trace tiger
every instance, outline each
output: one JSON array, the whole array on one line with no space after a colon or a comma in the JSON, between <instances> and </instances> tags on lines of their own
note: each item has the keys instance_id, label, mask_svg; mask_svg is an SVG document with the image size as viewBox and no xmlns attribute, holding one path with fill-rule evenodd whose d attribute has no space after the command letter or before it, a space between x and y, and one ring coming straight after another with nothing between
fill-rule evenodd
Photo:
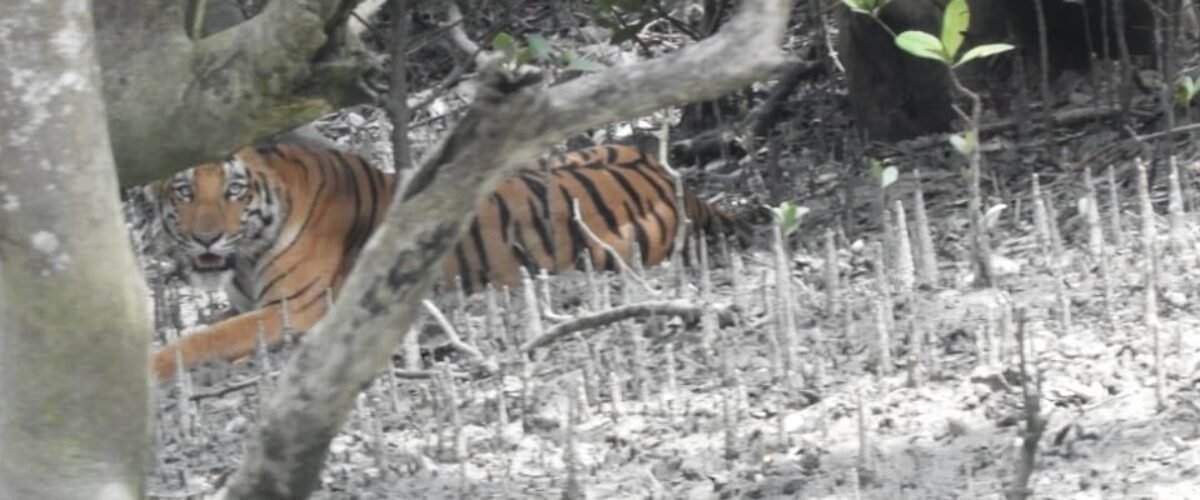
<instances>
[{"instance_id":1,"label":"tiger","mask_svg":"<svg viewBox=\"0 0 1200 500\"><path fill-rule=\"evenodd\" d=\"M177 369L221 358L231 361L250 355L261 339L269 346L281 341L286 326L299 333L309 329L328 311L368 239L382 221L397 188L397 177L374 168L358 155L338 149L276 144L246 147L218 162L194 166L145 188L167 246L193 287L226 291L234 315L172 341L153 355L152 368L159 381L173 377ZM585 252L597 268L615 269L618 259L630 260L636 245L644 265L651 266L670 258L679 221L673 179L654 157L638 147L608 144L542 157L502 180L492 194L478 203L468 229L442 262L440 288L460 286L468 293L480 292L486 285L520 287L523 268L534 274L544 270L555 273L581 268ZM685 190L684 205L687 218L708 234L731 233L736 225L732 217ZM595 242L599 239L619 256Z\"/></svg>"}]
</instances>

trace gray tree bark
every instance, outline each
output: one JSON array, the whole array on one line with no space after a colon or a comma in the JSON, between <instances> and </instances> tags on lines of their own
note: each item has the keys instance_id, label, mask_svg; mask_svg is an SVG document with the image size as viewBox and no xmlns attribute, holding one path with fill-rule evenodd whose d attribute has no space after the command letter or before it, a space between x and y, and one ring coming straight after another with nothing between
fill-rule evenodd
<instances>
[{"instance_id":1,"label":"gray tree bark","mask_svg":"<svg viewBox=\"0 0 1200 500\"><path fill-rule=\"evenodd\" d=\"M579 78L549 89L535 88L526 81L508 78L492 65L483 65L480 91L471 109L412 179L366 247L332 311L321 320L289 360L278 389L262 411L259 432L250 445L241 469L233 475L223 497L268 499L305 498L317 487L327 448L354 403L355 395L377 374L407 331L432 283L442 258L464 231L476 201L490 194L499 180L561 140L595 126L648 113L669 105L712 98L769 76L786 61L780 48L792 3L786 0L743 1L742 10L718 35L666 57Z\"/></svg>"},{"instance_id":2,"label":"gray tree bark","mask_svg":"<svg viewBox=\"0 0 1200 500\"><path fill-rule=\"evenodd\" d=\"M341 107L366 101L370 97L360 89L359 78L371 63L365 51L359 50L344 28L354 0L273 0L259 16L196 41L188 36L186 5L193 3L179 0L96 0L94 4L98 47L114 155L122 185L129 186L160 178L198 163L217 158L263 138L304 124Z\"/></svg>"},{"instance_id":3,"label":"gray tree bark","mask_svg":"<svg viewBox=\"0 0 1200 500\"><path fill-rule=\"evenodd\" d=\"M110 150L93 41L93 27L89 0L0 1L0 106L0 492L0 499L140 499L151 452L149 356L150 315L119 207L117 180Z\"/></svg>"}]
</instances>

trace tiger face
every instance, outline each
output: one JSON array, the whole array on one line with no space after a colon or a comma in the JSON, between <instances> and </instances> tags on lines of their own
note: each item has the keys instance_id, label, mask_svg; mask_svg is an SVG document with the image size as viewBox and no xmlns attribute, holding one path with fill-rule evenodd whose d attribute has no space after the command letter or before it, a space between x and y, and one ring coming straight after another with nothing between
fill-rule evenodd
<instances>
[{"instance_id":1,"label":"tiger face","mask_svg":"<svg viewBox=\"0 0 1200 500\"><path fill-rule=\"evenodd\" d=\"M175 257L184 268L193 286L209 290L221 289L230 283L239 264L252 264L278 237L283 208L269 186L271 172L250 167L237 156L223 162L201 165L176 174L160 187L160 204L162 229L175 243Z\"/></svg>"}]
</instances>

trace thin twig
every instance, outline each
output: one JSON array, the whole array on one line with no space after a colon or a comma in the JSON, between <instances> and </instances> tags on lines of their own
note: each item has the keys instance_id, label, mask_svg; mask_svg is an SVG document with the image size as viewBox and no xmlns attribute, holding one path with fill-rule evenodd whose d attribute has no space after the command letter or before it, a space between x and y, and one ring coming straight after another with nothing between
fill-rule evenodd
<instances>
[{"instance_id":1,"label":"thin twig","mask_svg":"<svg viewBox=\"0 0 1200 500\"><path fill-rule=\"evenodd\" d=\"M447 339L447 343L455 350L464 354L469 357L472 364L482 369L485 373L492 374L496 373L499 368L492 363L489 363L482 353L475 347L461 340L453 326L436 305L431 301L426 298L422 303L427 312L429 312L442 328Z\"/></svg>"},{"instance_id":2,"label":"thin twig","mask_svg":"<svg viewBox=\"0 0 1200 500\"><path fill-rule=\"evenodd\" d=\"M595 234L582 219L579 203L577 198L572 198L572 219L585 234L595 243L601 246L603 250L617 262L618 266L622 273L628 276L641 286L651 295L656 297L660 294L651 288L647 282L640 276L632 270L616 250L610 245Z\"/></svg>"}]
</instances>

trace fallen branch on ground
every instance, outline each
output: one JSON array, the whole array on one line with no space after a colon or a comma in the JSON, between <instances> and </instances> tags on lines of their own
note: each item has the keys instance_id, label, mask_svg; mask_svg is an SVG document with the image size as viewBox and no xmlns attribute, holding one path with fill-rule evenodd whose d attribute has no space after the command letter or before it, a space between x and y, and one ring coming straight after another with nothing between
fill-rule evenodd
<instances>
[{"instance_id":1,"label":"fallen branch on ground","mask_svg":"<svg viewBox=\"0 0 1200 500\"><path fill-rule=\"evenodd\" d=\"M707 305L681 300L667 301L647 302L622 306L578 317L569 321L557 324L549 328L544 334L525 343L521 347L522 353L529 353L538 348L547 345L560 338L582 330L603 326L630 318L654 315L683 317L690 320L698 320L703 311L711 307L717 308L718 316L725 321L732 319L733 306L713 304Z\"/></svg>"}]
</instances>

